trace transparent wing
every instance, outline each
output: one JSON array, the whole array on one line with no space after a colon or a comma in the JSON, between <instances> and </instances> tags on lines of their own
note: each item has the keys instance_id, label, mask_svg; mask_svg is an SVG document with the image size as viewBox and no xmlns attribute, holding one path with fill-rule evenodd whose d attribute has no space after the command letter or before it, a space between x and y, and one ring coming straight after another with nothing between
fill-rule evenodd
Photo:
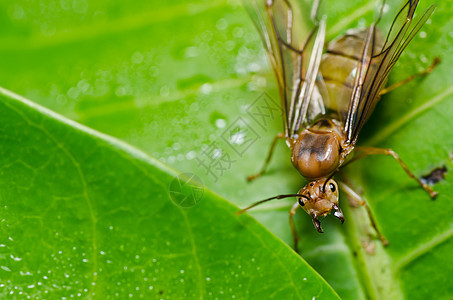
<instances>
[{"instance_id":1,"label":"transparent wing","mask_svg":"<svg viewBox=\"0 0 453 300\"><path fill-rule=\"evenodd\" d=\"M417 22L413 22L413 16L419 0L412 1L408 0L398 13L393 21L388 34L382 47L379 51L375 50L377 32L376 23L370 27L366 40L362 49L361 58L358 66L353 90L345 124L345 130L349 143L354 144L357 142L358 135L364 124L373 111L375 106L379 99L379 93L386 83L389 73L405 48L431 15L435 7L434 5L427 9Z\"/></svg>"},{"instance_id":2,"label":"transparent wing","mask_svg":"<svg viewBox=\"0 0 453 300\"><path fill-rule=\"evenodd\" d=\"M294 137L301 125L306 124L309 110L314 107L321 111L325 110L321 99L316 98L316 105L309 106L315 86L325 38L325 20L317 21L316 16L318 1L315 1L312 11L304 10L298 1L292 0L263 0L258 2L254 0L244 0L247 9L260 33L278 82L283 113L285 137Z\"/></svg>"}]
</instances>

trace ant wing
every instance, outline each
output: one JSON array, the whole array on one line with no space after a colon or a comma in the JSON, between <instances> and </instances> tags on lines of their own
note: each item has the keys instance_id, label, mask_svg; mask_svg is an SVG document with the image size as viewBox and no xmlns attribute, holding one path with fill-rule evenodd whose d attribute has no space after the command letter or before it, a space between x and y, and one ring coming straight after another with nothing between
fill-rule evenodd
<instances>
[{"instance_id":1,"label":"ant wing","mask_svg":"<svg viewBox=\"0 0 453 300\"><path fill-rule=\"evenodd\" d=\"M320 97L315 98L316 103L310 103L317 79L325 38L325 20L317 21L316 16L317 7L319 2L315 1L314 8L311 13L301 8L296 0L264 0L258 4L256 0L244 0L247 9L259 31L278 82L282 108L285 133L286 138L292 138L302 125L306 125L309 121L311 110L315 109L324 113L324 105ZM304 23L310 19L311 14L310 26ZM309 26L314 29L308 30Z\"/></svg>"},{"instance_id":2,"label":"ant wing","mask_svg":"<svg viewBox=\"0 0 453 300\"><path fill-rule=\"evenodd\" d=\"M361 57L357 69L353 90L349 104L345 125L345 131L347 134L347 142L354 145L363 126L373 111L380 97L379 93L384 88L389 74L402 52L431 15L435 6L429 7L415 24L413 24L413 16L419 0L408 0L398 13L394 19L384 43L380 50L376 51L377 30L376 25L379 19L375 23L370 26L365 42L362 48Z\"/></svg>"}]
</instances>

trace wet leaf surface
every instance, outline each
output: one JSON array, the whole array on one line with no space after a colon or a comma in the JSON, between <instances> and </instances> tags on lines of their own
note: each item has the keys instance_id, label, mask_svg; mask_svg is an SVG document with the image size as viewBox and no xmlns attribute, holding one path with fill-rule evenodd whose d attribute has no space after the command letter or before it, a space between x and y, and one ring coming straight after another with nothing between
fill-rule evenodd
<instances>
[{"instance_id":1,"label":"wet leaf surface","mask_svg":"<svg viewBox=\"0 0 453 300\"><path fill-rule=\"evenodd\" d=\"M80 131L77 125L62 125L20 104L13 114L9 105L3 108L3 146L2 238L4 266L9 269L10 287L19 286L30 293L44 285L43 272L54 266L61 282L51 289L58 295L70 295L62 285L85 289L107 295L127 293L148 296L143 289L152 285L155 297L177 298L188 292L210 298L207 281L197 280L210 269L224 282L215 285L212 298L230 298L230 284L249 282L271 288L274 297L293 292L287 275L275 276L288 266L296 286L301 288L307 267L291 251L246 217L237 219L233 208L208 191L201 202L186 211L173 205L166 190L175 174L161 163L183 172L195 173L208 189L241 207L270 196L296 192L305 183L289 162L289 151L283 143L278 146L268 174L250 184L244 178L260 168L272 139L281 129L276 87L258 36L241 3L228 1L168 2L81 1L40 1L32 5L19 1L1 4L0 61L0 85L76 121L133 145L161 162L136 159L130 149ZM381 229L391 244L384 250L375 238L362 208L349 208L345 194L341 201L347 219L343 226L331 217L323 221L325 234L316 233L307 215L297 215L298 230L302 233L301 249L303 258L324 277L343 299L419 299L451 297L452 234L451 173L433 186L440 196L432 202L390 157L369 157L348 167L343 174L353 188L368 200ZM384 97L360 136L360 144L393 148L419 177L440 166L451 168L452 134L452 43L451 1L443 1L402 56L391 77L391 82L396 82L427 67L436 56L443 61L430 76L416 80ZM368 1L324 1L322 11L328 15L328 35L330 39L347 29L370 21L375 4ZM285 242L292 243L286 214L292 203L288 200L261 207L250 213ZM194 258L166 257L157 268L152 262L154 250L171 248L176 253L184 253L192 243L186 235L190 227L202 253L218 253L219 265L200 259L201 272L197 272ZM243 275L230 267L253 257L251 253L261 254L261 262L249 263L250 270L259 266L262 272ZM100 254L93 254L93 231L99 240L98 250L102 252L103 239L114 251L111 265ZM85 188L95 194L90 214L80 178L81 169L91 179ZM382 22L384 29L401 5L402 1L389 1L389 9ZM100 268L95 287L91 286L94 276L93 256L98 258ZM34 119L35 127L20 119L28 111ZM148 282L166 277L160 296L158 285ZM107 212L112 214L103 221L93 230L93 223ZM240 298L246 290L256 295L250 284L235 295ZM15 257L21 258L21 269L12 266ZM50 181L39 170L52 169ZM418 9L420 13L431 4L424 0ZM159 270L159 276L149 276L145 285L145 274ZM78 158L72 163L63 149ZM44 134L44 129L53 132L54 141ZM236 258L220 259L226 253L233 253ZM3 95L3 103L17 103ZM13 234L25 239L9 241ZM265 236L264 243L250 237ZM257 283L265 278L275 284ZM190 226L181 220L183 215L189 219ZM277 287L276 277L286 284ZM329 293L328 287L320 283L324 292ZM75 279L74 268L81 278ZM143 244L149 247L141 254ZM115 227L123 230L115 235ZM42 125L51 122L50 129ZM83 252L89 261L84 263Z\"/></svg>"}]
</instances>

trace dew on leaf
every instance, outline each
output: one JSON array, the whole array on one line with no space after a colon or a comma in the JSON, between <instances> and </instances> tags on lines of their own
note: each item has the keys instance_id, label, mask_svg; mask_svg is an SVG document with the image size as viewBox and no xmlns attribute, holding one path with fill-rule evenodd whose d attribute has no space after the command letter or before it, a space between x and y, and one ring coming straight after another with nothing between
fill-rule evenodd
<instances>
[{"instance_id":1,"label":"dew on leaf","mask_svg":"<svg viewBox=\"0 0 453 300\"><path fill-rule=\"evenodd\" d=\"M219 19L216 23L216 28L219 30L223 30L227 29L228 25L228 23L226 19L224 18Z\"/></svg>"},{"instance_id":2,"label":"dew on leaf","mask_svg":"<svg viewBox=\"0 0 453 300\"><path fill-rule=\"evenodd\" d=\"M160 90L160 95L163 97L168 97L170 94L170 90L168 86L165 85L161 87Z\"/></svg>"},{"instance_id":3,"label":"dew on leaf","mask_svg":"<svg viewBox=\"0 0 453 300\"><path fill-rule=\"evenodd\" d=\"M144 59L144 55L143 54L139 52L135 52L132 56L132 63L135 64L140 64L142 63Z\"/></svg>"},{"instance_id":4,"label":"dew on leaf","mask_svg":"<svg viewBox=\"0 0 453 300\"><path fill-rule=\"evenodd\" d=\"M226 121L223 119L217 119L215 122L216 127L222 129L220 128L224 128L226 125Z\"/></svg>"},{"instance_id":5,"label":"dew on leaf","mask_svg":"<svg viewBox=\"0 0 453 300\"><path fill-rule=\"evenodd\" d=\"M211 84L207 83L203 84L200 88L200 92L206 95L210 94L213 90L213 88Z\"/></svg>"}]
</instances>

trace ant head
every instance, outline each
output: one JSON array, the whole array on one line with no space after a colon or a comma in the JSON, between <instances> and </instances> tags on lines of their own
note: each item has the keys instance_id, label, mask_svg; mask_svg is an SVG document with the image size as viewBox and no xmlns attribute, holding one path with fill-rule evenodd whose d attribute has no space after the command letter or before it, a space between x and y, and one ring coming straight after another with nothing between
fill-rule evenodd
<instances>
[{"instance_id":1,"label":"ant head","mask_svg":"<svg viewBox=\"0 0 453 300\"><path fill-rule=\"evenodd\" d=\"M312 218L314 225L318 232L323 233L318 217L322 217L325 216L334 210L334 216L338 218L343 224L344 220L342 212L338 205L339 194L338 191L338 186L334 179L328 178L322 178L310 182L297 193L301 195L298 199L299 204Z\"/></svg>"}]
</instances>

